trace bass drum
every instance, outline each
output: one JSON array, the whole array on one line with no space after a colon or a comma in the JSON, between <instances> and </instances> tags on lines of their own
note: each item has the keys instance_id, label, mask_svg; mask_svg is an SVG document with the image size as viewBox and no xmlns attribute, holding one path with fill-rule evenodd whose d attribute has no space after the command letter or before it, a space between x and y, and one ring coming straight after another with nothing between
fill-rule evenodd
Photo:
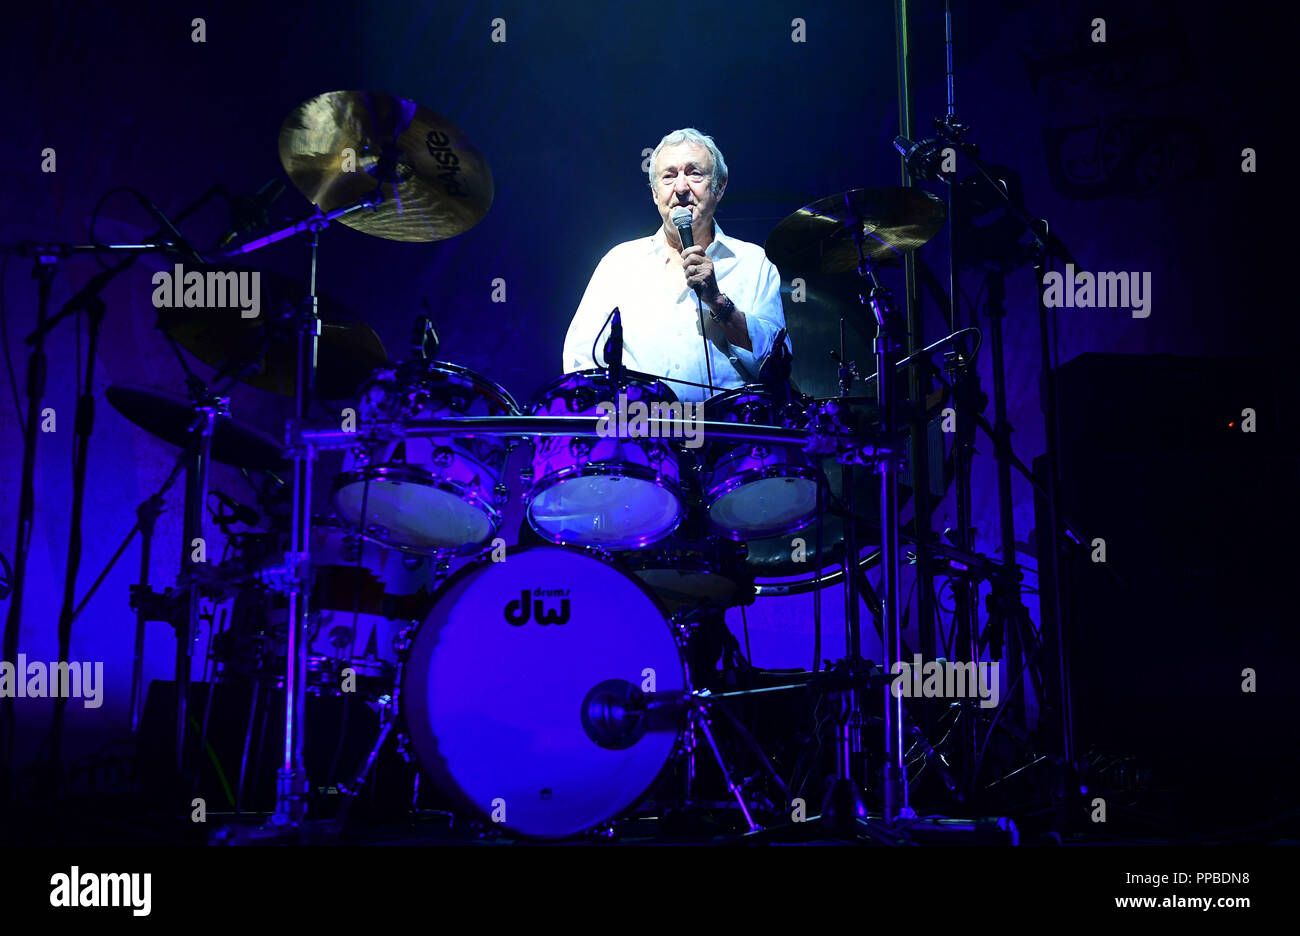
<instances>
[{"instance_id":1,"label":"bass drum","mask_svg":"<svg viewBox=\"0 0 1300 936\"><path fill-rule=\"evenodd\" d=\"M659 693L684 691L687 685L681 654L663 609L643 584L604 561L571 547L513 547L502 562L484 561L465 567L448 581L411 643L398 700L405 730L423 771L456 802L525 837L554 840L579 834L621 814L650 790L678 747L685 719L679 712L610 724L611 698L621 692L634 697L643 686Z\"/></svg>"}]
</instances>

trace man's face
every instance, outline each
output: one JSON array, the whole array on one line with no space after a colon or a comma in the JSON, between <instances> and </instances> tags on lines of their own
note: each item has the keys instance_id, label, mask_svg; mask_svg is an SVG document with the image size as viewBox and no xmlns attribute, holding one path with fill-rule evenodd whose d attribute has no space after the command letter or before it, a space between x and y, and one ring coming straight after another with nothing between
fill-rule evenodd
<instances>
[{"instance_id":1,"label":"man's face","mask_svg":"<svg viewBox=\"0 0 1300 936\"><path fill-rule=\"evenodd\" d=\"M672 211L679 206L689 208L693 216L692 228L695 242L699 243L702 237L711 231L714 212L726 186L719 187L715 193L712 187L714 168L711 155L707 148L696 143L684 142L664 147L660 152L657 162L655 201L669 237L680 248L680 240L670 218Z\"/></svg>"}]
</instances>

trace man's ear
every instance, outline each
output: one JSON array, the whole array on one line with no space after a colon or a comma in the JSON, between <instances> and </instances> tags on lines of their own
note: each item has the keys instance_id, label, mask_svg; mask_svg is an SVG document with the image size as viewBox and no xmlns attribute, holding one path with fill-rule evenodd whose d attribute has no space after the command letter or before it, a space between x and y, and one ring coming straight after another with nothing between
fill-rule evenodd
<instances>
[{"instance_id":1,"label":"man's ear","mask_svg":"<svg viewBox=\"0 0 1300 936\"><path fill-rule=\"evenodd\" d=\"M727 186L727 182L725 181L721 183L717 193L716 197L719 202L721 200L725 192Z\"/></svg>"}]
</instances>

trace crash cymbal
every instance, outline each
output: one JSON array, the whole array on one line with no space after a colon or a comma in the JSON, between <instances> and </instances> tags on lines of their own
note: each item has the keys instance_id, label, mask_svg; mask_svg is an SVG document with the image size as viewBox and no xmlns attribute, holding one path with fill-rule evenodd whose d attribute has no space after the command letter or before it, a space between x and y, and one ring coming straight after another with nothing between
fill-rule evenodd
<instances>
[{"instance_id":1,"label":"crash cymbal","mask_svg":"<svg viewBox=\"0 0 1300 936\"><path fill-rule=\"evenodd\" d=\"M157 437L173 445L184 447L191 443L189 429L195 419L193 404L185 395L156 389L117 385L108 387L105 394L111 405L128 420ZM212 439L211 458L223 464L255 470L274 470L286 467L283 446L270 436L229 416L217 416Z\"/></svg>"},{"instance_id":2,"label":"crash cymbal","mask_svg":"<svg viewBox=\"0 0 1300 936\"><path fill-rule=\"evenodd\" d=\"M257 317L245 317L245 308L232 298L225 306L158 307L158 326L203 362L217 368L229 362L234 374L237 362L250 362L241 380L250 385L289 397L295 393L298 331L296 323L303 307L308 289L291 277L267 271L258 271ZM318 346L317 397L332 400L350 398L375 368L387 361L386 351L374 330L347 313L343 306L330 298L318 295L317 309L323 324ZM226 264L184 268L188 272L254 273L246 268Z\"/></svg>"},{"instance_id":3,"label":"crash cymbal","mask_svg":"<svg viewBox=\"0 0 1300 936\"><path fill-rule=\"evenodd\" d=\"M946 213L942 200L929 193L909 186L850 190L820 199L784 218L769 235L765 247L768 259L786 272L835 273L855 271L860 262L853 234L855 227L864 233L863 253L875 263L887 263L900 260L903 254L926 243L941 227Z\"/></svg>"},{"instance_id":4,"label":"crash cymbal","mask_svg":"<svg viewBox=\"0 0 1300 936\"><path fill-rule=\"evenodd\" d=\"M494 192L491 172L482 154L451 121L406 99L368 91L338 91L319 95L298 106L284 121L279 136L279 158L295 187L324 213L353 203L380 188L379 175L390 175L381 192L384 200L377 209L356 211L339 219L341 223L375 236L392 240L417 242L447 239L471 228L488 212Z\"/></svg>"}]
</instances>

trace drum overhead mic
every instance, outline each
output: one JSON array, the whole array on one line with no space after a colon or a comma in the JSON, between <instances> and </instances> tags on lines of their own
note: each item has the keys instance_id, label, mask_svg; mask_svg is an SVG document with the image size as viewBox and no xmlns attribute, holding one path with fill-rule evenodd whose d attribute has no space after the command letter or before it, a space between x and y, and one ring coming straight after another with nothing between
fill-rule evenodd
<instances>
[{"instance_id":1,"label":"drum overhead mic","mask_svg":"<svg viewBox=\"0 0 1300 936\"><path fill-rule=\"evenodd\" d=\"M692 226L693 215L687 207L678 207L671 212L670 219L678 232L684 249L694 245Z\"/></svg>"},{"instance_id":2,"label":"drum overhead mic","mask_svg":"<svg viewBox=\"0 0 1300 936\"><path fill-rule=\"evenodd\" d=\"M620 308L615 307L611 313L610 334L604 347L604 355L607 369L613 382L617 384L621 383L623 372L623 331Z\"/></svg>"},{"instance_id":3,"label":"drum overhead mic","mask_svg":"<svg viewBox=\"0 0 1300 936\"><path fill-rule=\"evenodd\" d=\"M413 324L411 338L411 351L417 360L427 361L435 359L438 351L439 341L431 316L427 298L424 301L425 314L418 315Z\"/></svg>"}]
</instances>

